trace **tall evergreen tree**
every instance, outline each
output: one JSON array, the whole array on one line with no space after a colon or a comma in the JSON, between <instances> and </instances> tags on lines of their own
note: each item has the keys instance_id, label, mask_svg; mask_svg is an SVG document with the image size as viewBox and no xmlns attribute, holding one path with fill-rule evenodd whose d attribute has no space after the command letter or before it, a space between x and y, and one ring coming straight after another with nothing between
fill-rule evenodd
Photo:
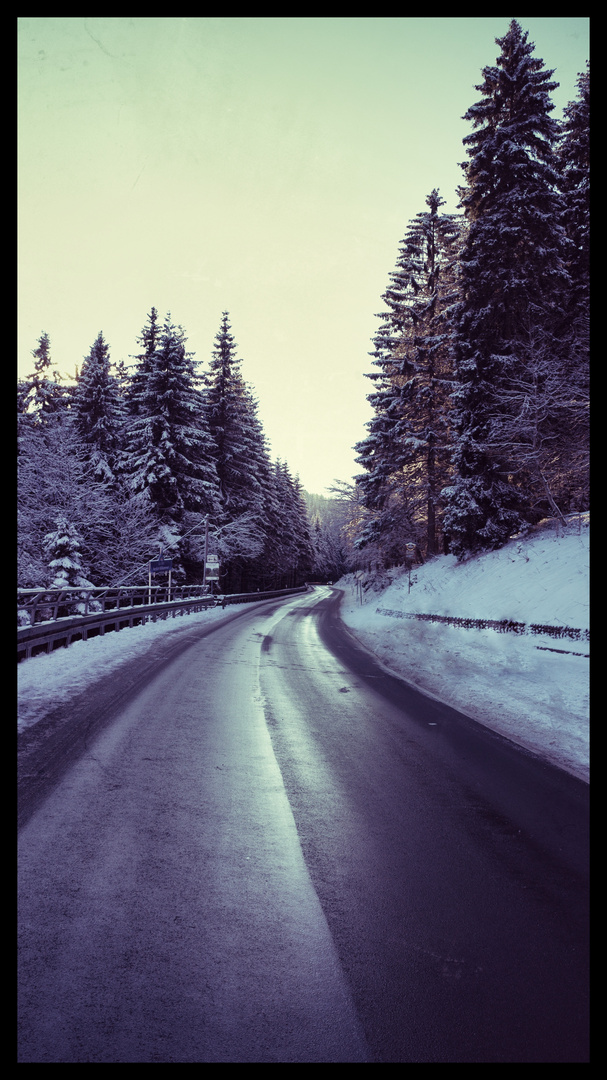
<instances>
[{"instance_id":1,"label":"tall evergreen tree","mask_svg":"<svg viewBox=\"0 0 607 1080\"><path fill-rule=\"evenodd\" d=\"M100 331L83 363L73 396L73 412L76 429L83 445L87 447L94 476L100 480L112 480L114 475L114 460L119 447L120 430L123 419L123 412L118 383L110 368L109 348Z\"/></svg>"},{"instance_id":2,"label":"tall evergreen tree","mask_svg":"<svg viewBox=\"0 0 607 1080\"><path fill-rule=\"evenodd\" d=\"M287 474L292 492L292 513L294 524L294 533L297 559L294 569L294 584L298 586L302 584L309 578L314 566L314 552L304 490L298 475L291 476L287 469Z\"/></svg>"},{"instance_id":3,"label":"tall evergreen tree","mask_svg":"<svg viewBox=\"0 0 607 1080\"><path fill-rule=\"evenodd\" d=\"M214 443L215 464L219 486L220 511L216 523L223 530L245 515L254 534L263 533L265 512L264 478L268 468L268 453L253 394L242 375L242 361L237 355L237 347L231 328L228 312L223 312L208 370L204 378L205 413L209 430ZM235 555L224 567L226 589L233 591L246 591L249 573L252 568L248 559Z\"/></svg>"},{"instance_id":4,"label":"tall evergreen tree","mask_svg":"<svg viewBox=\"0 0 607 1080\"><path fill-rule=\"evenodd\" d=\"M522 523L531 503L527 472L491 441L492 427L500 407L500 396L525 369L524 353L528 343L528 318L533 305L546 334L551 335L555 356L559 354L558 337L563 324L568 277L565 268L566 246L557 181L554 150L559 128L552 116L551 92L556 86L519 24L513 19L505 36L495 40L502 50L494 66L483 69L482 98L464 114L475 130L463 140L470 160L463 165L466 181L460 200L469 224L460 262L461 298L454 323L454 356L457 387L454 398L457 437L454 456L455 480L446 490L445 529L450 533L452 550L460 555L501 546Z\"/></svg>"},{"instance_id":5,"label":"tall evergreen tree","mask_svg":"<svg viewBox=\"0 0 607 1080\"><path fill-rule=\"evenodd\" d=\"M274 515L272 522L275 564L274 569L276 587L286 588L300 585L311 575L314 564L314 550L303 489L298 478L293 476L286 462L276 461L274 467L274 488L275 492Z\"/></svg>"},{"instance_id":6,"label":"tall evergreen tree","mask_svg":"<svg viewBox=\"0 0 607 1080\"><path fill-rule=\"evenodd\" d=\"M18 408L21 415L28 414L36 424L45 424L60 418L69 402L69 392L61 386L61 376L57 370L52 370L49 335L44 331L40 337L36 348L32 352L34 363L33 371L18 385Z\"/></svg>"},{"instance_id":7,"label":"tall evergreen tree","mask_svg":"<svg viewBox=\"0 0 607 1080\"><path fill-rule=\"evenodd\" d=\"M590 271L590 71L588 63L585 71L579 74L577 79L578 95L564 110L565 116L558 152L559 177L564 199L564 222L566 231L571 243L568 263L572 284L570 299L571 309L587 319L589 315Z\"/></svg>"},{"instance_id":8,"label":"tall evergreen tree","mask_svg":"<svg viewBox=\"0 0 607 1080\"><path fill-rule=\"evenodd\" d=\"M231 329L228 312L223 312L206 379L205 406L209 428L216 448L216 464L223 513L226 518L232 520L240 514L261 507L261 486L255 468L259 436L259 427L256 421L256 406L250 390L242 376L242 362L237 356L237 346Z\"/></svg>"},{"instance_id":9,"label":"tall evergreen tree","mask_svg":"<svg viewBox=\"0 0 607 1080\"><path fill-rule=\"evenodd\" d=\"M206 423L202 396L196 385L196 376L192 355L185 348L185 333L167 316L152 351L151 341L142 355L134 377L137 381L137 393L131 400L136 410L129 423L129 431L125 447L124 466L132 494L150 500L161 526L158 538L177 555L180 536L184 534L184 514L188 512L200 516L217 513L218 485L214 459L215 451Z\"/></svg>"},{"instance_id":10,"label":"tall evergreen tree","mask_svg":"<svg viewBox=\"0 0 607 1080\"><path fill-rule=\"evenodd\" d=\"M382 297L388 309L378 316L383 322L374 340L373 362L379 371L369 375L376 388L368 397L375 413L368 425L370 435L357 446L358 460L368 472L356 478L366 506L371 512L360 538L359 544L378 543L388 561L401 561L405 542L414 538L424 545L428 555L436 554L440 490L448 477L449 451L448 399L451 361L449 334L444 322L445 309L455 300L455 263L462 219L439 212L444 202L436 189L426 199L428 210L417 215L409 224L389 286Z\"/></svg>"},{"instance_id":11,"label":"tall evergreen tree","mask_svg":"<svg viewBox=\"0 0 607 1080\"><path fill-rule=\"evenodd\" d=\"M45 536L44 543L45 549L49 558L49 568L51 572L51 585L58 588L67 587L90 587L91 583L85 575L82 559L82 539L77 528L65 517L61 515L57 519L55 528Z\"/></svg>"},{"instance_id":12,"label":"tall evergreen tree","mask_svg":"<svg viewBox=\"0 0 607 1080\"><path fill-rule=\"evenodd\" d=\"M562 420L554 480L560 502L567 509L586 509L589 504L590 320L590 72L588 63L585 71L577 76L578 97L567 105L558 155L560 180L564 203L564 223L570 246L567 264L571 280L567 301L567 332L563 335L566 359L563 380L567 387L566 410Z\"/></svg>"},{"instance_id":13,"label":"tall evergreen tree","mask_svg":"<svg viewBox=\"0 0 607 1080\"><path fill-rule=\"evenodd\" d=\"M128 416L134 416L144 412L147 407L142 399L146 397L148 386L148 377L153 370L156 352L159 343L162 327L158 317L157 309L152 307L145 325L138 340L140 347L140 352L133 357L136 363L133 370L125 384L124 395Z\"/></svg>"}]
</instances>

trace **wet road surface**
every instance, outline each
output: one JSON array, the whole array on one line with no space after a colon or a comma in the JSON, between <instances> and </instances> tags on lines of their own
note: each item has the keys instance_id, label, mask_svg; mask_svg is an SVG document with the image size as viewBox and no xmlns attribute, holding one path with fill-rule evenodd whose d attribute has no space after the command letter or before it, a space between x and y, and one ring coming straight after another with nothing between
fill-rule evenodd
<instances>
[{"instance_id":1,"label":"wet road surface","mask_svg":"<svg viewBox=\"0 0 607 1080\"><path fill-rule=\"evenodd\" d=\"M19 837L19 1062L587 1062L587 786L538 760L383 671L349 636L337 618L337 594L319 589L291 600L256 604L208 630L184 629L182 644L168 660L157 651L144 685L116 687L105 719L65 753L63 765L32 800Z\"/></svg>"}]
</instances>

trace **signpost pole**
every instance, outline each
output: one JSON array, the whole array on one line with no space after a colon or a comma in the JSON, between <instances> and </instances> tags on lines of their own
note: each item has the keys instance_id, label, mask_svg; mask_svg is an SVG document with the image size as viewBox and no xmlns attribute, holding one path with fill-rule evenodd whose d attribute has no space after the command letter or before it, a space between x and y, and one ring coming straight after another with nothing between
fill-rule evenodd
<instances>
[{"instance_id":1,"label":"signpost pole","mask_svg":"<svg viewBox=\"0 0 607 1080\"><path fill-rule=\"evenodd\" d=\"M170 602L171 596L172 566L172 559L164 559L162 550L161 548L158 559L154 560L150 560L148 566L148 600L151 605L152 599L152 575L158 573L168 573L168 589L167 598Z\"/></svg>"},{"instance_id":2,"label":"signpost pole","mask_svg":"<svg viewBox=\"0 0 607 1080\"><path fill-rule=\"evenodd\" d=\"M205 521L205 535L204 558L203 585L203 593L205 588L206 584L207 562L208 548L208 537L209 515L207 514Z\"/></svg>"},{"instance_id":3,"label":"signpost pole","mask_svg":"<svg viewBox=\"0 0 607 1080\"><path fill-rule=\"evenodd\" d=\"M413 564L417 559L417 545L411 541L406 544L405 553L406 565L408 572L408 592L410 592L412 582L411 579L411 569Z\"/></svg>"}]
</instances>

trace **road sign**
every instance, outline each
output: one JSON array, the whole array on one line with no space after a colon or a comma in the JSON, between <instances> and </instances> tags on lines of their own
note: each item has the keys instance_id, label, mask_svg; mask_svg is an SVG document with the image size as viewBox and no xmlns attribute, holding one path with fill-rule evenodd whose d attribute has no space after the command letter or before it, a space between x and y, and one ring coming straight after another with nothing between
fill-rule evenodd
<instances>
[{"instance_id":1,"label":"road sign","mask_svg":"<svg viewBox=\"0 0 607 1080\"><path fill-rule=\"evenodd\" d=\"M149 572L150 574L171 572L173 559L158 559L149 562Z\"/></svg>"},{"instance_id":2,"label":"road sign","mask_svg":"<svg viewBox=\"0 0 607 1080\"><path fill-rule=\"evenodd\" d=\"M206 559L205 580L208 581L219 581L219 557L213 554L209 554Z\"/></svg>"}]
</instances>

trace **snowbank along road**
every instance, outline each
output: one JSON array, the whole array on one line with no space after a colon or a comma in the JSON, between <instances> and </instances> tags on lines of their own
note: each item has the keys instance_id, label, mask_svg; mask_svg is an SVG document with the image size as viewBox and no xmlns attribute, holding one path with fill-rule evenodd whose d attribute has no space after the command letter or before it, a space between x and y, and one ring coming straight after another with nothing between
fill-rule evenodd
<instances>
[{"instance_id":1,"label":"snowbank along road","mask_svg":"<svg viewBox=\"0 0 607 1080\"><path fill-rule=\"evenodd\" d=\"M306 596L254 604L217 622L171 635L171 656L156 642L145 664L104 684L89 711L76 704L45 751L33 728L23 732L19 853L19 1062L587 1062L587 786L386 673L346 632L338 617L339 594L321 587Z\"/></svg>"}]
</instances>

